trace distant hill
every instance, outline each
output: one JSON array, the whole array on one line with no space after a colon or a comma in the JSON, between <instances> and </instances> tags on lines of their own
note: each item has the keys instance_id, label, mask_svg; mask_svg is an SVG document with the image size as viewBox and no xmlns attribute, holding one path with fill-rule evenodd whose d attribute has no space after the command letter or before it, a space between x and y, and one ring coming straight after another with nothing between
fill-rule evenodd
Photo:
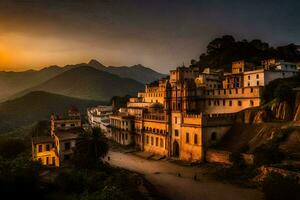
<instances>
[{"instance_id":1,"label":"distant hill","mask_svg":"<svg viewBox=\"0 0 300 200\"><path fill-rule=\"evenodd\" d=\"M144 85L134 80L126 78L122 78L116 75L102 71L100 71L92 67L88 66L82 66L73 68L58 75L36 86L29 89L25 90L15 96L20 96L32 91L44 91L57 94L73 97L84 99L98 100L105 101L109 101L111 97L116 96L121 96L129 94L133 95L144 88Z\"/></svg>"},{"instance_id":2,"label":"distant hill","mask_svg":"<svg viewBox=\"0 0 300 200\"><path fill-rule=\"evenodd\" d=\"M16 93L28 88L32 87L45 81L61 73L68 69L63 69L57 66L51 66L38 71L32 70L30 70L22 72L0 72L0 100L2 100Z\"/></svg>"},{"instance_id":3,"label":"distant hill","mask_svg":"<svg viewBox=\"0 0 300 200\"><path fill-rule=\"evenodd\" d=\"M96 60L92 59L90 62L63 66L65 67L53 66L47 67L40 70L30 70L22 72L6 72L0 71L0 101L8 100L7 98L15 94L38 85L50 79L71 69L78 68L76 67L90 66L98 70L108 72L119 76L125 78L130 78L134 80L138 81L144 84L152 82L166 76L148 68L141 65L136 65L128 67L124 66L120 67L106 67Z\"/></svg>"},{"instance_id":4,"label":"distant hill","mask_svg":"<svg viewBox=\"0 0 300 200\"><path fill-rule=\"evenodd\" d=\"M96 60L91 60L88 64L88 66L91 66L99 70L104 71L126 78L130 78L140 82L144 84L150 83L161 78L165 77L166 75L157 72L140 64L135 65L131 66L118 66L120 67L110 66L106 67L100 63Z\"/></svg>"},{"instance_id":5,"label":"distant hill","mask_svg":"<svg viewBox=\"0 0 300 200\"><path fill-rule=\"evenodd\" d=\"M98 101L85 100L44 92L40 91L36 91L27 94L19 98L1 103L0 104L0 134L3 133L8 132L20 127L29 125L39 120L49 119L51 113L65 113L70 107L74 105L83 112L85 111L86 107L96 105L102 103Z\"/></svg>"}]
</instances>

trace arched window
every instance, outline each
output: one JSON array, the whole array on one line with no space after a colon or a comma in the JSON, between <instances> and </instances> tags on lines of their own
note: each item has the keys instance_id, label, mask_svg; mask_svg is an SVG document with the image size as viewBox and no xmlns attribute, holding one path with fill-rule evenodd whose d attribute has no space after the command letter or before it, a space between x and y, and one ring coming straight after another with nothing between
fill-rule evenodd
<instances>
[{"instance_id":1,"label":"arched window","mask_svg":"<svg viewBox=\"0 0 300 200\"><path fill-rule=\"evenodd\" d=\"M238 106L242 106L242 101L238 101Z\"/></svg>"},{"instance_id":2,"label":"arched window","mask_svg":"<svg viewBox=\"0 0 300 200\"><path fill-rule=\"evenodd\" d=\"M211 140L214 141L217 139L217 135L216 132L213 132L211 135Z\"/></svg>"}]
</instances>

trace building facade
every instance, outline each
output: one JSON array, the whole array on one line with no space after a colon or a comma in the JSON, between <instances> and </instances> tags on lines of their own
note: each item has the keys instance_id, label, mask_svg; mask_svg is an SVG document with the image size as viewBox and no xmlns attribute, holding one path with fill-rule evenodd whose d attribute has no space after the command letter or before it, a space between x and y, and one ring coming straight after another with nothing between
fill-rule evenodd
<instances>
[{"instance_id":1,"label":"building facade","mask_svg":"<svg viewBox=\"0 0 300 200\"><path fill-rule=\"evenodd\" d=\"M80 114L78 110L73 107L68 112L67 116L60 116L52 114L50 120L50 132L48 135L44 135L32 137L32 158L39 161L43 165L59 167L63 164L67 162L72 159L77 140L79 139L80 135L85 133L83 128Z\"/></svg>"},{"instance_id":2,"label":"building facade","mask_svg":"<svg viewBox=\"0 0 300 200\"><path fill-rule=\"evenodd\" d=\"M126 107L110 117L110 125L113 131L112 138L119 143L126 145L135 145L143 151L164 156L177 158L182 160L193 161L200 161L204 159L206 149L211 146L217 144L227 132L235 121L236 114L242 110L260 105L263 87L271 81L278 78L287 78L298 74L296 64L273 59L262 61L262 66L255 66L244 61L232 62L232 69L230 73L225 73L221 70L206 69L201 72L199 68L193 67L180 67L170 71L169 77L146 85L144 92L139 92L136 98L131 98L128 102Z\"/></svg>"}]
</instances>

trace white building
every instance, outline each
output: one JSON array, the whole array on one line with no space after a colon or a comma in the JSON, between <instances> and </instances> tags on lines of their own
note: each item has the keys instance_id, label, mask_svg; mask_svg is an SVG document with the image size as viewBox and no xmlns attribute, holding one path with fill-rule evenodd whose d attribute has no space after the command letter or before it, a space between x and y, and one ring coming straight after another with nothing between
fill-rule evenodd
<instances>
[{"instance_id":1,"label":"white building","mask_svg":"<svg viewBox=\"0 0 300 200\"><path fill-rule=\"evenodd\" d=\"M109 116L113 114L113 110L112 106L99 106L95 107L92 107L87 109L87 112L88 120L92 128L100 128L103 133L108 134L108 127L110 122L109 120Z\"/></svg>"}]
</instances>

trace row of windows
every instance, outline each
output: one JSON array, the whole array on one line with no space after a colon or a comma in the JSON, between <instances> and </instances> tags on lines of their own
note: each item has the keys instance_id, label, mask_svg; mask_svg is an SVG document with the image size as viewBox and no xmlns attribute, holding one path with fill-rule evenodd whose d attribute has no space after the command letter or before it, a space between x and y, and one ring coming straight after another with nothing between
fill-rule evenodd
<instances>
[{"instance_id":1,"label":"row of windows","mask_svg":"<svg viewBox=\"0 0 300 200\"><path fill-rule=\"evenodd\" d=\"M145 130L148 131L152 132L153 133L157 133L162 134L167 132L165 130L148 127L145 127Z\"/></svg>"},{"instance_id":2,"label":"row of windows","mask_svg":"<svg viewBox=\"0 0 300 200\"><path fill-rule=\"evenodd\" d=\"M239 93L238 88L234 89L230 89L228 90L228 94L233 94L233 93L237 94ZM207 95L215 95L215 92L216 90L212 90L214 91L207 91ZM227 90L225 88L223 91L224 96L225 95L227 94ZM217 91L217 94L220 95L221 95L221 90L217 90ZM254 91L252 87L250 90L250 93L254 93L252 92ZM242 88L242 93L240 94L244 94L244 88ZM259 81L257 81L258 86L259 85Z\"/></svg>"},{"instance_id":3,"label":"row of windows","mask_svg":"<svg viewBox=\"0 0 300 200\"><path fill-rule=\"evenodd\" d=\"M146 136L146 144L150 144L149 143L153 146L154 146L154 140L155 138L155 146L156 146L159 147L157 146L164 147L164 143L162 138L156 137L154 138L153 136L149 137L150 136ZM149 139L151 138L151 142Z\"/></svg>"},{"instance_id":4,"label":"row of windows","mask_svg":"<svg viewBox=\"0 0 300 200\"><path fill-rule=\"evenodd\" d=\"M208 102L208 106L220 106L222 104L224 106L226 106L226 100L224 99L222 100L209 100ZM243 105L242 101L238 100L237 102L237 106L241 106ZM254 106L254 101L252 100L249 101L249 106L252 106L250 107ZM233 101L231 100L228 101L228 106L233 106Z\"/></svg>"},{"instance_id":5,"label":"row of windows","mask_svg":"<svg viewBox=\"0 0 300 200\"><path fill-rule=\"evenodd\" d=\"M43 146L44 145L40 144L38 146L38 152L43 152ZM52 145L48 144L46 144L45 147L45 151L50 151L50 149Z\"/></svg>"},{"instance_id":6,"label":"row of windows","mask_svg":"<svg viewBox=\"0 0 300 200\"><path fill-rule=\"evenodd\" d=\"M259 86L260 84L259 80L258 82L257 80L256 85ZM249 81L247 85L250 86L250 82Z\"/></svg>"},{"instance_id":7,"label":"row of windows","mask_svg":"<svg viewBox=\"0 0 300 200\"><path fill-rule=\"evenodd\" d=\"M44 164L46 165L50 165L50 161L49 163L50 159L52 159L51 165L55 165L55 157L46 157L45 159L45 163ZM42 163L42 158L38 158L38 161L43 164L43 161Z\"/></svg>"},{"instance_id":8,"label":"row of windows","mask_svg":"<svg viewBox=\"0 0 300 200\"><path fill-rule=\"evenodd\" d=\"M259 79L259 74L256 74L256 78ZM248 77L248 80L250 80L250 74Z\"/></svg>"},{"instance_id":9,"label":"row of windows","mask_svg":"<svg viewBox=\"0 0 300 200\"><path fill-rule=\"evenodd\" d=\"M186 135L186 139L185 141L188 145L190 142L190 135L187 131ZM193 144L197 145L198 143L198 136L195 132L194 137L194 139Z\"/></svg>"},{"instance_id":10,"label":"row of windows","mask_svg":"<svg viewBox=\"0 0 300 200\"><path fill-rule=\"evenodd\" d=\"M163 94L161 93L147 93L146 92L145 97L163 97Z\"/></svg>"}]
</instances>

